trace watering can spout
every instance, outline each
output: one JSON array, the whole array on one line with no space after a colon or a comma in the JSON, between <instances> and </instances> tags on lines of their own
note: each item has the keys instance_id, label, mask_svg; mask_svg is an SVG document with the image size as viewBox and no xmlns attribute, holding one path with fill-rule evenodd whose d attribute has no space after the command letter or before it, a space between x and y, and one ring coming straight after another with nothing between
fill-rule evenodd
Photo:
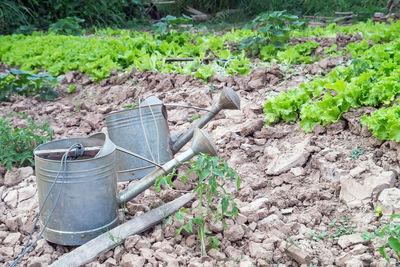
<instances>
[{"instance_id":1,"label":"watering can spout","mask_svg":"<svg viewBox=\"0 0 400 267\"><path fill-rule=\"evenodd\" d=\"M240 99L236 92L232 88L228 87L224 87L217 102L207 114L199 120L194 123L192 127L191 127L185 132L179 135L178 139L171 143L170 147L173 154L175 154L191 139L196 128L201 128L205 126L211 119L223 109L235 109L240 110Z\"/></svg>"},{"instance_id":2,"label":"watering can spout","mask_svg":"<svg viewBox=\"0 0 400 267\"><path fill-rule=\"evenodd\" d=\"M179 164L184 162L188 160L194 156L201 153L208 154L213 156L217 155L216 147L212 140L205 131L198 128L193 128L193 140L190 149L178 155L163 165L144 177L133 185L120 192L120 193L117 197L119 204L125 203L135 197L148 188L153 185L156 180L160 175L164 175L170 172Z\"/></svg>"}]
</instances>

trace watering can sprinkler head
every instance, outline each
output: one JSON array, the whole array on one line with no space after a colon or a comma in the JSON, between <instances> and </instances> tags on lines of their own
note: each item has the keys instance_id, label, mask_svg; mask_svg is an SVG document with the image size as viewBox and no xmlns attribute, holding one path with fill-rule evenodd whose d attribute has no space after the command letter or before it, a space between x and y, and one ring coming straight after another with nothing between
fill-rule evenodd
<instances>
[{"instance_id":1,"label":"watering can sprinkler head","mask_svg":"<svg viewBox=\"0 0 400 267\"><path fill-rule=\"evenodd\" d=\"M211 119L213 119L216 114L223 109L240 109L240 100L238 95L233 89L228 87L224 87L222 91L218 100L217 104L213 106L209 112L201 118L195 122L193 126L191 127L185 132L178 137L177 140L170 145L172 153L175 154L191 139L194 133L195 128L201 128L205 126Z\"/></svg>"},{"instance_id":2,"label":"watering can sprinkler head","mask_svg":"<svg viewBox=\"0 0 400 267\"><path fill-rule=\"evenodd\" d=\"M164 175L170 172L178 165L201 153L208 154L213 156L217 155L215 144L206 132L198 128L195 128L194 131L192 144L190 149L178 155L173 159L164 164L162 168L158 168L131 186L122 191L118 196L118 200L119 204L125 203L135 197L154 184L156 180L160 175Z\"/></svg>"},{"instance_id":3,"label":"watering can sprinkler head","mask_svg":"<svg viewBox=\"0 0 400 267\"><path fill-rule=\"evenodd\" d=\"M195 127L193 137L191 148L196 155L201 153L208 154L212 156L216 156L217 154L216 148L214 143L211 138L204 130Z\"/></svg>"},{"instance_id":4,"label":"watering can sprinkler head","mask_svg":"<svg viewBox=\"0 0 400 267\"><path fill-rule=\"evenodd\" d=\"M240 110L240 100L238 96L234 90L232 88L228 87L224 87L218 101L218 107L220 107L219 111L222 109Z\"/></svg>"}]
</instances>

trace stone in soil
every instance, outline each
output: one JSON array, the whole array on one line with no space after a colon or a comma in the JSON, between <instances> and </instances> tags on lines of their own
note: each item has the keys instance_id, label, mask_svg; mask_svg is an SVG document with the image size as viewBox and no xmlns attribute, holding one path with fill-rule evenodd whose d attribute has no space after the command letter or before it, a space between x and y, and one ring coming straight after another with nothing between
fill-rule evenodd
<instances>
[{"instance_id":1,"label":"stone in soil","mask_svg":"<svg viewBox=\"0 0 400 267\"><path fill-rule=\"evenodd\" d=\"M351 246L362 243L366 243L366 241L362 238L362 234L360 233L354 233L356 234L346 235L340 236L338 240L338 245L343 249L344 249Z\"/></svg>"},{"instance_id":2,"label":"stone in soil","mask_svg":"<svg viewBox=\"0 0 400 267\"><path fill-rule=\"evenodd\" d=\"M311 257L309 254L309 253L302 249L295 247L297 246L292 245L287 248L286 253L287 253L289 257L293 258L294 260L300 264L308 264L311 258Z\"/></svg>"},{"instance_id":3,"label":"stone in soil","mask_svg":"<svg viewBox=\"0 0 400 267\"><path fill-rule=\"evenodd\" d=\"M290 170L295 167L300 167L304 165L307 161L311 153L304 148L309 145L310 139L306 139L294 146L291 145L283 146L282 150L276 149L269 151L268 147L264 150L264 154L271 159L267 167L266 174L271 175L279 175Z\"/></svg>"},{"instance_id":4,"label":"stone in soil","mask_svg":"<svg viewBox=\"0 0 400 267\"><path fill-rule=\"evenodd\" d=\"M120 263L121 267L140 267L144 266L146 260L143 257L131 254L124 254L122 257L121 261Z\"/></svg>"},{"instance_id":5,"label":"stone in soil","mask_svg":"<svg viewBox=\"0 0 400 267\"><path fill-rule=\"evenodd\" d=\"M355 168L351 170L349 174L340 178L340 183L341 187L340 194L340 199L344 201L349 207L359 207L368 203L375 201L380 192L387 188L390 188L394 186L396 176L393 171L385 171L380 167L371 162L363 162Z\"/></svg>"},{"instance_id":6,"label":"stone in soil","mask_svg":"<svg viewBox=\"0 0 400 267\"><path fill-rule=\"evenodd\" d=\"M14 168L11 170L7 171L7 172L4 178L4 185L9 186L13 186L19 183L24 179L32 175L33 175L33 171L32 167L24 167L22 168Z\"/></svg>"},{"instance_id":7,"label":"stone in soil","mask_svg":"<svg viewBox=\"0 0 400 267\"><path fill-rule=\"evenodd\" d=\"M381 206L383 215L387 215L389 216L395 214L399 214L400 212L400 189L398 188L387 188L389 189L384 189L379 195L377 204Z\"/></svg>"}]
</instances>

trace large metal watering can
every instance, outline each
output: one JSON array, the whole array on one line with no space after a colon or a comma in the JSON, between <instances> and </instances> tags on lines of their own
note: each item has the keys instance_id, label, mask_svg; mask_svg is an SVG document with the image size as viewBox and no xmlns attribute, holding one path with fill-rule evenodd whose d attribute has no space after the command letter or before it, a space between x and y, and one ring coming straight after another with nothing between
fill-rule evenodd
<instances>
[{"instance_id":1,"label":"large metal watering can","mask_svg":"<svg viewBox=\"0 0 400 267\"><path fill-rule=\"evenodd\" d=\"M159 176L171 172L174 167L200 153L206 153L212 155L216 155L215 145L206 133L199 128L195 128L191 148L175 157L118 194L117 190L116 163L116 152L117 148L105 133L98 133L88 137L63 139L54 141L38 146L35 150L35 168L39 199L39 204L41 208L40 223L45 228L43 235L46 240L60 245L80 245L118 225L118 206L130 200L151 186ZM60 168L61 163L60 156L69 151L68 148L77 143L82 144L85 149L84 155L73 160L67 161L65 169ZM75 151L70 151L72 156Z\"/></svg>"},{"instance_id":2,"label":"large metal watering can","mask_svg":"<svg viewBox=\"0 0 400 267\"><path fill-rule=\"evenodd\" d=\"M117 177L118 181L129 181L133 179L140 179L155 169L157 165L163 164L171 160L176 153L191 139L195 128L203 128L221 109L240 109L240 99L233 89L225 87L222 91L216 104L209 110L207 114L195 122L186 132L178 134L175 138L171 138L168 126L166 108L162 101L155 97L150 97L135 108L112 112L106 115L106 121L109 135L111 140L119 147L125 149L125 151L120 150L116 152L117 163L116 164Z\"/></svg>"}]
</instances>

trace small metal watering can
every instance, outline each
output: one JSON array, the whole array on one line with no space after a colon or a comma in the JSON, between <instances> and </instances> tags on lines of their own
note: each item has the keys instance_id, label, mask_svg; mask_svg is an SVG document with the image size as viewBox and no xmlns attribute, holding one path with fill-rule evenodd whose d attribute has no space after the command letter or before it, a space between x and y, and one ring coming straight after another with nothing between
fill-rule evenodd
<instances>
[{"instance_id":1,"label":"small metal watering can","mask_svg":"<svg viewBox=\"0 0 400 267\"><path fill-rule=\"evenodd\" d=\"M109 135L111 140L118 146L126 150L124 151L117 151L116 156L117 160L116 167L118 181L129 181L135 179L140 179L155 169L157 164L163 164L171 160L176 153L191 139L195 128L203 128L221 109L240 109L240 99L234 90L228 87L224 87L217 103L209 110L207 114L195 122L186 132L178 134L175 138L171 138L168 126L166 108L162 101L155 97L150 97L140 104L139 107L135 108L112 112L106 115L106 121Z\"/></svg>"},{"instance_id":2,"label":"small metal watering can","mask_svg":"<svg viewBox=\"0 0 400 267\"><path fill-rule=\"evenodd\" d=\"M43 235L45 239L56 244L73 246L80 245L118 225L118 206L130 200L151 186L159 176L171 172L174 167L200 153L206 153L212 155L216 155L215 145L207 134L199 128L195 128L191 148L167 162L147 175L142 179L118 194L117 190L116 163L116 152L117 148L105 133L98 133L88 137L63 139L50 142L39 146L34 150L35 160L35 168L39 199L39 204L41 208L40 223L45 228ZM60 158L72 145L77 143L82 144L86 151L83 157L79 157L75 160L67 161L65 170L60 168L61 163Z\"/></svg>"}]
</instances>

